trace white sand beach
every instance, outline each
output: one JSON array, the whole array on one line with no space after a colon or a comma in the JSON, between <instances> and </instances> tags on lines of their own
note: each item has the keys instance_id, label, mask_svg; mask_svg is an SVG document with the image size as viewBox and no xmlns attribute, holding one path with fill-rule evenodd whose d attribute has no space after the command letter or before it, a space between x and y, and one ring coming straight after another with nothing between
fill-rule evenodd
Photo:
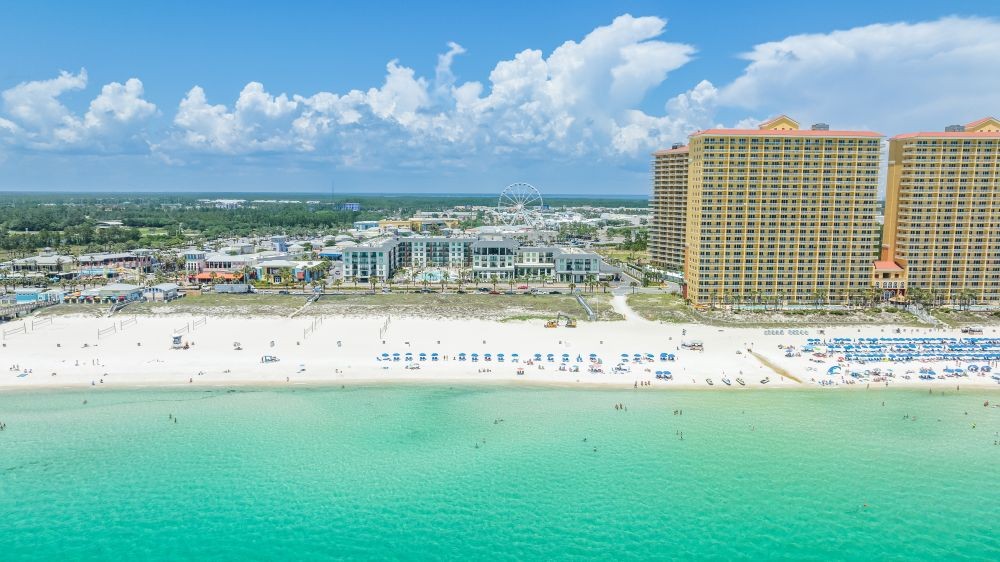
<instances>
[{"instance_id":1,"label":"white sand beach","mask_svg":"<svg viewBox=\"0 0 1000 562\"><path fill-rule=\"evenodd\" d=\"M330 384L392 382L498 382L532 384L634 386L637 381L647 381L650 388L805 388L826 380L830 386L874 387L895 386L998 386L989 373L971 373L960 378L919 380L914 373L928 363L883 363L875 366L843 364L843 373L825 376L837 357L820 360L807 353L791 358L778 346L803 346L809 337L898 337L894 329L885 326L828 328L822 336L817 329L775 330L653 323L628 313L622 322L581 322L577 328L545 328L542 321L505 322L411 318L306 317L302 318L193 316L92 318L60 315L33 328L31 318L3 325L7 332L23 322L25 331L5 336L0 354L0 389L39 387L306 384ZM892 368L896 376L885 382L880 379L852 380L849 371ZM963 337L958 330L903 329L902 335ZM681 342L700 339L705 351L682 349ZM174 332L178 332L188 349L172 349ZM600 372L590 372L591 354L600 360ZM629 356L623 372L613 372L624 353ZM671 372L671 380L657 380L657 372ZM661 353L674 354L674 361L660 361ZM952 363L931 364L939 370ZM984 337L997 337L992 328ZM782 376L785 371L800 381ZM537 352L543 360L531 361ZM266 355L278 361L263 362ZM408 369L407 352L413 355Z\"/></svg>"}]
</instances>

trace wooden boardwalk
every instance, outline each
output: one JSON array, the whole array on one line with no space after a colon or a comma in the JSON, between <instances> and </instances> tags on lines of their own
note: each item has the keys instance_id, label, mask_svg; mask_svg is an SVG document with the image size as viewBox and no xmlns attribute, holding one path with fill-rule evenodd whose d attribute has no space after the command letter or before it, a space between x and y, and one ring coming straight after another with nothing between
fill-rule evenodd
<instances>
[{"instance_id":1,"label":"wooden boardwalk","mask_svg":"<svg viewBox=\"0 0 1000 562\"><path fill-rule=\"evenodd\" d=\"M7 320L16 318L19 315L29 313L36 309L56 304L52 302L34 302L32 303L27 303L0 305L0 320Z\"/></svg>"}]
</instances>

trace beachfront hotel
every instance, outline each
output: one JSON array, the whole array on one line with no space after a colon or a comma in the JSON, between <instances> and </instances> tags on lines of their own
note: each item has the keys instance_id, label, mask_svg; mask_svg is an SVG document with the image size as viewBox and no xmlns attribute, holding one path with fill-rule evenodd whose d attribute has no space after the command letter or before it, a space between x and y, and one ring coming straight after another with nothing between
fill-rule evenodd
<instances>
[{"instance_id":1,"label":"beachfront hotel","mask_svg":"<svg viewBox=\"0 0 1000 562\"><path fill-rule=\"evenodd\" d=\"M533 278L542 278L565 283L577 283L613 279L620 271L606 264L599 254L575 247L537 246L522 245L518 240L506 237L471 237L419 236L406 237L384 236L345 247L343 251L344 277L345 282L367 283L373 280L380 282L388 281L401 267L416 270L437 269L466 270L472 278L482 280L511 280Z\"/></svg>"},{"instance_id":2,"label":"beachfront hotel","mask_svg":"<svg viewBox=\"0 0 1000 562\"><path fill-rule=\"evenodd\" d=\"M948 126L944 131L901 134L890 139L882 265L887 268L895 266L903 275L909 288L933 291L935 299L946 302L967 301L994 303L1000 299L1000 214L1000 120L989 117L964 125Z\"/></svg>"},{"instance_id":3,"label":"beachfront hotel","mask_svg":"<svg viewBox=\"0 0 1000 562\"><path fill-rule=\"evenodd\" d=\"M658 267L677 272L683 271L684 261L685 227L687 212L688 148L684 144L676 143L670 149L653 152L653 188L650 203L652 214L648 245L652 264Z\"/></svg>"},{"instance_id":4,"label":"beachfront hotel","mask_svg":"<svg viewBox=\"0 0 1000 562\"><path fill-rule=\"evenodd\" d=\"M692 134L689 141L685 262L685 296L696 304L773 299L788 303L826 302L839 303L870 289L877 242L875 218L879 175L880 134L868 131L831 130L823 123L804 130L789 117L781 116L761 124L759 129L709 129Z\"/></svg>"}]
</instances>

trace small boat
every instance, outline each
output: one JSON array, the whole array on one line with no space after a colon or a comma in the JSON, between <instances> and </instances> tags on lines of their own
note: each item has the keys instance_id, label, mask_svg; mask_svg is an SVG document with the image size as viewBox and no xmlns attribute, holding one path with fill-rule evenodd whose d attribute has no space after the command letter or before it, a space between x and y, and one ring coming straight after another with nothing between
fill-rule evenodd
<instances>
[{"instance_id":1,"label":"small boat","mask_svg":"<svg viewBox=\"0 0 1000 562\"><path fill-rule=\"evenodd\" d=\"M763 384L767 384L770 382L770 378L768 377L766 377L760 381L762 385Z\"/></svg>"},{"instance_id":2,"label":"small boat","mask_svg":"<svg viewBox=\"0 0 1000 562\"><path fill-rule=\"evenodd\" d=\"M745 386L745 382L743 379L739 378L737 378L736 381L740 386Z\"/></svg>"},{"instance_id":3,"label":"small boat","mask_svg":"<svg viewBox=\"0 0 1000 562\"><path fill-rule=\"evenodd\" d=\"M721 379L724 384L728 386L731 386L732 383L730 379L726 377L724 377Z\"/></svg>"},{"instance_id":4,"label":"small boat","mask_svg":"<svg viewBox=\"0 0 1000 562\"><path fill-rule=\"evenodd\" d=\"M714 381L713 383L712 379L708 378L707 380L706 378L706 383L710 386L714 386Z\"/></svg>"}]
</instances>

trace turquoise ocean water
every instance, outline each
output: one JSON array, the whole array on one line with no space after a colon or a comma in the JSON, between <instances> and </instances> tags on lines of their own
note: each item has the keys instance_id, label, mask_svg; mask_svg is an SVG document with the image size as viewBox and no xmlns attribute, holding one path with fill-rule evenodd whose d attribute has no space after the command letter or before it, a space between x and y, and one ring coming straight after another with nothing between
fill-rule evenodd
<instances>
[{"instance_id":1,"label":"turquoise ocean water","mask_svg":"<svg viewBox=\"0 0 1000 562\"><path fill-rule=\"evenodd\" d=\"M920 391L793 391L689 392L406 386L280 390L119 390L0 394L0 495L0 557L4 560L116 560L382 558L548 559L583 558L862 560L1000 560L1000 408L983 408L983 400L1000 401L1000 392L972 391L931 395Z\"/></svg>"}]
</instances>

